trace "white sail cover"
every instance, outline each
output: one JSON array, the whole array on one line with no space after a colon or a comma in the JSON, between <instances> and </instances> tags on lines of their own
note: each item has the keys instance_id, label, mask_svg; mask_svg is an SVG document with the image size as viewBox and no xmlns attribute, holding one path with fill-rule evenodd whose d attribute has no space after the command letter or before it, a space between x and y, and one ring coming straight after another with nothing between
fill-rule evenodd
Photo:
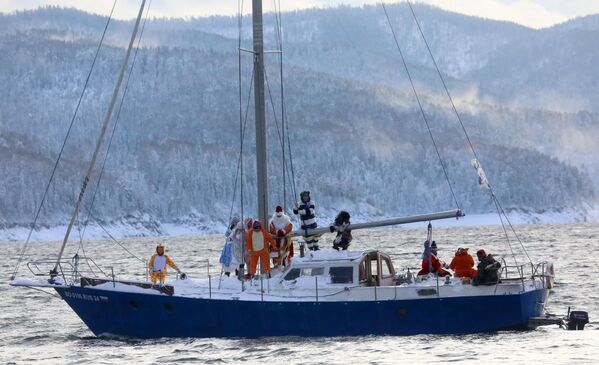
<instances>
[{"instance_id":1,"label":"white sail cover","mask_svg":"<svg viewBox=\"0 0 599 365\"><path fill-rule=\"evenodd\" d=\"M477 170L478 180L479 184L482 188L489 189L489 183L487 179L486 175L482 167L477 159L476 158L471 160L471 164L473 168Z\"/></svg>"}]
</instances>

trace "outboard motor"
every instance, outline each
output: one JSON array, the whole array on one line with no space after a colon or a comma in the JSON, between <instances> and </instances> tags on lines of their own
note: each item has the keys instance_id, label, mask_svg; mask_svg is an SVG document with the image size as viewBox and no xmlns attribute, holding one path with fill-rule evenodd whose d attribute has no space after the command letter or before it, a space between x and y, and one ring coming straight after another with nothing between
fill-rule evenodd
<instances>
[{"instance_id":1,"label":"outboard motor","mask_svg":"<svg viewBox=\"0 0 599 365\"><path fill-rule=\"evenodd\" d=\"M589 317L587 312L583 311L571 311L568 316L567 323L567 330L584 330L584 326L589 322Z\"/></svg>"}]
</instances>

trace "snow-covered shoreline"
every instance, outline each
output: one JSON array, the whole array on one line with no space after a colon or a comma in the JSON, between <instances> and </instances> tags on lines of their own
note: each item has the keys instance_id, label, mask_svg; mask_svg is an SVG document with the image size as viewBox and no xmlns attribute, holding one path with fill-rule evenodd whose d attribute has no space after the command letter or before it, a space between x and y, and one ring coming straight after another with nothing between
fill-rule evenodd
<instances>
[{"instance_id":1,"label":"snow-covered shoreline","mask_svg":"<svg viewBox=\"0 0 599 365\"><path fill-rule=\"evenodd\" d=\"M189 221L184 221L180 223L163 223L152 219L150 225L148 221L121 221L104 225L104 229L93 223L88 226L85 232L85 239L98 239L108 237L107 230L114 238L133 237L175 236L221 234L225 229L223 222L209 222L193 223ZM543 212L515 211L508 213L511 224L565 224L589 222L599 222L599 207L588 207L584 209L575 209L571 208L558 211ZM496 213L485 213L468 215L458 220L452 219L440 220L435 222L435 227L465 227L485 225L500 225L500 221ZM63 240L67 225L57 225L49 227L43 227L33 232L31 241L42 241ZM29 233L29 227L18 226L0 230L0 242L24 241ZM383 219L388 217L353 217L352 222L358 223L363 221ZM402 227L413 228L420 227L425 223L412 223ZM324 218L319 221L319 225L324 226L331 220ZM76 239L79 233L75 227L70 239Z\"/></svg>"}]
</instances>

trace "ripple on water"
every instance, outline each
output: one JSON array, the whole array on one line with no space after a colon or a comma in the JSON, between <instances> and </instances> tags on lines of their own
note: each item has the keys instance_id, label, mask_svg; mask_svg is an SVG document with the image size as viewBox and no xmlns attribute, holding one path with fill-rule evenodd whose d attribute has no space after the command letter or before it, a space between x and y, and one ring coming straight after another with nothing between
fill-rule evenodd
<instances>
[{"instance_id":1,"label":"ripple on water","mask_svg":"<svg viewBox=\"0 0 599 365\"><path fill-rule=\"evenodd\" d=\"M550 294L549 311L564 315L568 308L589 311L591 322L585 331L576 333L549 327L529 332L508 331L460 336L438 336L424 335L404 337L377 336L305 339L301 337L275 337L256 339L158 339L146 340L117 337L94 337L63 302L42 293L9 287L5 282L0 282L1 305L0 322L1 349L0 364L121 364L238 363L277 362L277 355L283 358L284 364L373 364L467 362L488 361L506 363L594 363L599 356L599 284L595 277L596 259L599 255L599 245L593 245L599 238L599 227L593 225L520 226L522 237L530 242L526 249L534 259L545 258L555 263L559 286ZM435 235L442 238L441 259L448 262L457 245L475 248L483 241L488 250L501 256L507 252L501 227L470 227L451 229L435 229ZM221 236L206 237L168 237L170 254L191 276L202 277L207 273L200 260L209 257L215 263L220 252ZM427 231L424 225L422 229L389 229L375 232L377 247L391 253L397 268L419 267L422 242ZM99 265L110 266L114 264L113 252L104 249L109 242L98 240L85 249ZM131 238L123 240L129 249L141 255L151 252L156 239ZM59 242L31 245L34 256L53 257ZM375 248L364 233L356 232L352 245L355 250ZM140 265L125 255L118 260L132 269ZM10 258L16 255L19 245L10 242L6 246ZM8 277L13 267L2 266L0 277ZM584 252L589 254L573 256L572 252ZM401 251L397 250L397 242L402 242ZM213 267L211 273L221 269Z\"/></svg>"}]
</instances>

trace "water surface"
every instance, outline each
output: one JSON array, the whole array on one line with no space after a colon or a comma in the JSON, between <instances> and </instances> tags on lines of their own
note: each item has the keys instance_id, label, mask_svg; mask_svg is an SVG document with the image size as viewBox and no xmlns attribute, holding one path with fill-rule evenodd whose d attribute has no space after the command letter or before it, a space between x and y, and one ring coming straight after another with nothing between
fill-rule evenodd
<instances>
[{"instance_id":1,"label":"water surface","mask_svg":"<svg viewBox=\"0 0 599 365\"><path fill-rule=\"evenodd\" d=\"M178 364L193 363L219 364L236 363L317 364L372 364L466 362L507 363L531 361L550 364L599 363L599 282L597 278L599 251L599 226L595 224L575 224L571 225L524 225L516 228L529 256L535 261L550 260L556 267L557 285L549 296L548 310L562 315L570 307L589 312L591 322L585 331L566 331L554 326L525 332L513 331L456 336L424 335L404 337L384 336L325 338L276 338L244 339L232 333L232 339L161 339L145 340L95 337L62 300L43 292L8 286L7 282L15 264L20 243L0 243L10 259L2 263L0 274L4 279L0 284L0 364ZM211 275L216 275L221 271L217 263L223 239L219 236L192 237L132 238L120 240L138 258L148 259L158 242L166 242L168 253L190 277L206 276L205 260L212 262ZM385 229L355 232L351 249L379 248L391 254L398 270L419 266L422 243L427 232L424 225L422 229ZM501 226L435 229L434 237L439 246L440 259L450 261L456 247L469 247L471 254L481 247L509 261L511 252ZM84 241L82 248L77 240L68 246L64 257L69 259L78 251L93 258L107 272L112 266L117 278L144 278L143 263L130 255L111 240ZM59 242L37 242L31 244L26 260L52 260L58 252ZM510 242L520 264L528 261L515 236L510 236ZM328 250L332 240L329 236L320 242ZM24 263L19 272L23 276L29 273ZM290 320L302 320L291 313ZM252 326L252 319L248 318L247 326Z\"/></svg>"}]
</instances>

